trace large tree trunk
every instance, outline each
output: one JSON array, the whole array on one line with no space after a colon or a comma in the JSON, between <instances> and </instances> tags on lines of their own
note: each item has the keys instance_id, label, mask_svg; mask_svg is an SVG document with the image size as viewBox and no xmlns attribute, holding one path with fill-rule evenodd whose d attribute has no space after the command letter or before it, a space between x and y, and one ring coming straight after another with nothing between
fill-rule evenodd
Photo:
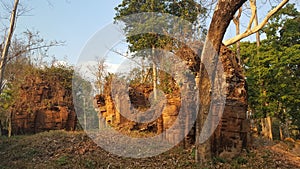
<instances>
[{"instance_id":1,"label":"large tree trunk","mask_svg":"<svg viewBox=\"0 0 300 169\"><path fill-rule=\"evenodd\" d=\"M210 43L216 52L218 54L219 54L223 38L227 28L235 13L242 5L246 0L232 0L222 1L222 0L218 2L215 10L208 32L206 43ZM211 159L212 155L211 146L211 139L206 140L200 145L199 138L203 128L204 122L207 118L209 112L210 106L210 96L211 98L210 92L213 87L209 82L204 80L205 74L207 74L205 66L203 63L201 63L199 76L200 78L199 86L200 94L200 105L197 122L196 141L196 148L197 150L196 161L200 161L202 163L206 161ZM204 48L202 55L202 59L204 55L207 59L206 61L214 70L211 72L215 73L216 67L218 62L218 55L206 56L212 52L208 51ZM213 82L216 80L212 79L209 81ZM214 77L213 74L210 78Z\"/></svg>"},{"instance_id":2,"label":"large tree trunk","mask_svg":"<svg viewBox=\"0 0 300 169\"><path fill-rule=\"evenodd\" d=\"M232 20L234 15L238 9L242 6L242 4L246 2L246 0L220 0L217 5L208 31L207 39L211 42L214 47L216 51L219 51L222 43L223 38L225 34L226 30L229 25L231 20Z\"/></svg>"},{"instance_id":3,"label":"large tree trunk","mask_svg":"<svg viewBox=\"0 0 300 169\"><path fill-rule=\"evenodd\" d=\"M12 113L10 109L8 117L8 137L11 137L12 133Z\"/></svg>"},{"instance_id":4,"label":"large tree trunk","mask_svg":"<svg viewBox=\"0 0 300 169\"><path fill-rule=\"evenodd\" d=\"M262 135L266 138L271 140L273 139L272 130L272 122L271 117L269 117L261 119L262 133Z\"/></svg>"},{"instance_id":5,"label":"large tree trunk","mask_svg":"<svg viewBox=\"0 0 300 169\"><path fill-rule=\"evenodd\" d=\"M284 140L282 129L282 125L280 123L279 128L279 130L280 140Z\"/></svg>"}]
</instances>

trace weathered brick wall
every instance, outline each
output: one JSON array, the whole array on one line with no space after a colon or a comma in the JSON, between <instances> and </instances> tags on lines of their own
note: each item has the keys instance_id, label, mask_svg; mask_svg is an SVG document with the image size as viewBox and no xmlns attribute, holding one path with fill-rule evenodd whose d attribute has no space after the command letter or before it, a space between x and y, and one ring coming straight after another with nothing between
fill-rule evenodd
<instances>
[{"instance_id":1,"label":"weathered brick wall","mask_svg":"<svg viewBox=\"0 0 300 169\"><path fill-rule=\"evenodd\" d=\"M237 59L233 52L224 46L221 46L220 57L223 64L224 71L226 78L227 87L226 96L226 103L222 118L214 135L212 140L214 144L213 148L213 152L217 154L226 151L233 151L238 153L245 147L249 144L249 121L246 116L247 108L247 96L245 76L243 75L243 71L240 65L238 64Z\"/></svg>"},{"instance_id":2,"label":"weathered brick wall","mask_svg":"<svg viewBox=\"0 0 300 169\"><path fill-rule=\"evenodd\" d=\"M220 56L223 66L226 79L226 84L227 88L226 93L226 105L221 120L220 120L217 128L211 138L212 145L212 151L216 154L220 154L221 152L235 150L235 152L239 152L243 147L247 146L249 140L248 136L249 128L249 122L246 118L247 104L247 99L246 84L242 69L238 63L235 54L227 48L223 46L221 49ZM163 125L164 129L169 129L174 124L180 109L185 109L185 105L180 105L180 99L186 99L175 96L170 97L166 96L168 98L165 106L162 111L163 119ZM199 69L200 61L197 55L189 48L184 48L176 53L182 60L186 60L190 70L196 73ZM190 133L189 137L192 138L195 131L189 132L187 125L191 123L196 117L186 114L186 120L182 125L178 125L178 129L172 129L166 137L171 142L177 139L180 135ZM107 110L102 113L114 116L119 112L114 108L114 104L108 89L105 98L105 106L101 105ZM152 89L146 92L140 89L135 89L130 96L132 103L136 105L144 103L143 98L137 93L142 93L146 95L151 92ZM187 85L191 88L195 87L196 84L193 79L185 83L191 83ZM194 44L194 47L201 50L201 44ZM205 81L209 82L208 76ZM189 94L193 96L193 93ZM193 103L195 100L191 100ZM102 106L98 104L100 108ZM107 115L103 117L107 117Z\"/></svg>"},{"instance_id":3,"label":"weathered brick wall","mask_svg":"<svg viewBox=\"0 0 300 169\"><path fill-rule=\"evenodd\" d=\"M73 106L72 93L71 89L66 89L59 83L59 79L55 77L48 77L45 80L41 74L37 76L30 76L26 77L26 81L21 85L19 94L11 110L12 116L12 134L19 134L34 133L51 130L65 129L68 130L75 130L76 124L76 114Z\"/></svg>"}]
</instances>

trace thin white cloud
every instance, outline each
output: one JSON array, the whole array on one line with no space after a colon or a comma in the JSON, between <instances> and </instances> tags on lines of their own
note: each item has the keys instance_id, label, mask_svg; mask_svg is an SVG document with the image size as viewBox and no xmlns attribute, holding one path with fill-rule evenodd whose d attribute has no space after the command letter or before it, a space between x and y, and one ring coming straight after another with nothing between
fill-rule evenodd
<instances>
[{"instance_id":1,"label":"thin white cloud","mask_svg":"<svg viewBox=\"0 0 300 169\"><path fill-rule=\"evenodd\" d=\"M116 73L120 65L121 64L110 63L106 63L107 65L107 69L108 67L107 71L111 73Z\"/></svg>"}]
</instances>

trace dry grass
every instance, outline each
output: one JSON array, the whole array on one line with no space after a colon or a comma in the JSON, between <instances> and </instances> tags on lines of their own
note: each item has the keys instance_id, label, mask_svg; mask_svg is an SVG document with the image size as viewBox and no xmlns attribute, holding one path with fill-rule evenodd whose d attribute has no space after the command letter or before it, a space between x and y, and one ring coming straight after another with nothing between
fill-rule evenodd
<instances>
[{"instance_id":1,"label":"dry grass","mask_svg":"<svg viewBox=\"0 0 300 169\"><path fill-rule=\"evenodd\" d=\"M250 151L245 151L240 154L240 156L232 159L215 158L210 162L202 166L197 166L194 161L194 154L195 154L193 146L187 149L184 149L180 146L175 147L167 152L154 157L139 159L126 158L117 156L109 153L100 148L88 137L82 132L50 131L34 135L22 136L16 136L9 139L5 137L0 137L0 168L85 168L102 168L106 169L121 168L192 168L275 168L300 168L295 160L300 158L288 151L280 147L286 147L284 146L272 145L261 142L257 142L256 148ZM277 143L281 145L286 143Z\"/></svg>"}]
</instances>

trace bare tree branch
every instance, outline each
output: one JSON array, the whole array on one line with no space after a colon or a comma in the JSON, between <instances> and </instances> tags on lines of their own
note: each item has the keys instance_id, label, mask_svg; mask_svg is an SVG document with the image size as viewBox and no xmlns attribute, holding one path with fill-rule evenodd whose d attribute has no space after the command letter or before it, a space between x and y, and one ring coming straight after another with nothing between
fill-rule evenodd
<instances>
[{"instance_id":1,"label":"bare tree branch","mask_svg":"<svg viewBox=\"0 0 300 169\"><path fill-rule=\"evenodd\" d=\"M238 11L237 17L236 15L233 19L233 21L236 27L236 35L239 35L240 33L240 19L242 12L242 7L240 7ZM240 41L237 41L236 48L236 52L239 62L240 65L241 63L240 48Z\"/></svg>"},{"instance_id":2,"label":"bare tree branch","mask_svg":"<svg viewBox=\"0 0 300 169\"><path fill-rule=\"evenodd\" d=\"M128 57L128 53L127 55L123 54L122 53L115 50L110 50L113 52L117 54L130 60L134 62L138 65L142 67L144 66L138 62L134 59L129 56Z\"/></svg>"},{"instance_id":3,"label":"bare tree branch","mask_svg":"<svg viewBox=\"0 0 300 169\"><path fill-rule=\"evenodd\" d=\"M256 17L257 13L256 4L256 0L249 0L250 4L251 12L251 17L248 25L247 30L250 30L252 26L253 22Z\"/></svg>"},{"instance_id":4,"label":"bare tree branch","mask_svg":"<svg viewBox=\"0 0 300 169\"><path fill-rule=\"evenodd\" d=\"M269 12L262 22L258 25L256 26L251 29L245 31L245 32L223 42L223 44L227 46L231 45L244 38L257 32L261 29L267 24L269 19L279 10L290 0L282 0L280 4Z\"/></svg>"},{"instance_id":5,"label":"bare tree branch","mask_svg":"<svg viewBox=\"0 0 300 169\"><path fill-rule=\"evenodd\" d=\"M96 65L90 65L87 67L92 75L94 76L94 80L93 80L95 84L96 89L98 90L99 94L103 94L104 90L105 80L105 76L106 78L108 74L107 69L107 65L105 64L106 60L104 57L101 57L97 58L96 56L96 61L97 61Z\"/></svg>"},{"instance_id":6,"label":"bare tree branch","mask_svg":"<svg viewBox=\"0 0 300 169\"><path fill-rule=\"evenodd\" d=\"M33 47L29 45L26 46L24 50L17 51L17 52L10 57L8 57L7 63L15 58L19 57L20 56L25 53L37 50L43 49L47 49L52 47L63 46L64 44L64 42L51 42L50 44L46 44L38 46Z\"/></svg>"},{"instance_id":7,"label":"bare tree branch","mask_svg":"<svg viewBox=\"0 0 300 169\"><path fill-rule=\"evenodd\" d=\"M19 4L19 0L15 0L14 6L12 11L11 13L10 26L7 38L6 39L2 53L0 65L0 86L4 86L1 84L3 83L5 67L7 62L7 60L9 49L11 42L12 37L14 32L16 19L18 4ZM2 92L3 88L0 88L0 95Z\"/></svg>"}]
</instances>

